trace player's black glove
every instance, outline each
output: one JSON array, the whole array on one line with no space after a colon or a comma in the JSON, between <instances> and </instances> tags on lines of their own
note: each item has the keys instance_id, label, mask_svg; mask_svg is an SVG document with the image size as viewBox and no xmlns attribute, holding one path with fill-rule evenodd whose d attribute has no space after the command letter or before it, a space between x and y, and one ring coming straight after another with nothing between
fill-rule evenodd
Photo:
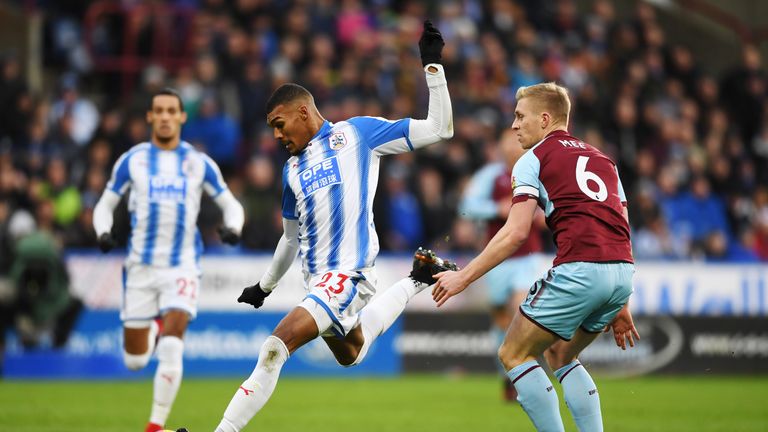
<instances>
[{"instance_id":1,"label":"player's black glove","mask_svg":"<svg viewBox=\"0 0 768 432\"><path fill-rule=\"evenodd\" d=\"M245 288L237 299L238 303L246 303L251 305L258 309L260 307L263 305L265 298L272 292L264 292L261 288L259 283L255 284L255 285Z\"/></svg>"},{"instance_id":2,"label":"player's black glove","mask_svg":"<svg viewBox=\"0 0 768 432\"><path fill-rule=\"evenodd\" d=\"M236 232L229 228L221 226L223 227L219 227L218 232L222 241L230 245L236 245L240 240L240 236Z\"/></svg>"},{"instance_id":3,"label":"player's black glove","mask_svg":"<svg viewBox=\"0 0 768 432\"><path fill-rule=\"evenodd\" d=\"M438 29L433 25L431 21L428 19L424 21L424 29L419 41L419 47L421 59L423 66L432 63L440 63L442 49L445 44L442 36Z\"/></svg>"},{"instance_id":4,"label":"player's black glove","mask_svg":"<svg viewBox=\"0 0 768 432\"><path fill-rule=\"evenodd\" d=\"M110 233L102 233L97 240L99 249L104 253L106 253L113 249L117 245L115 240Z\"/></svg>"}]
</instances>

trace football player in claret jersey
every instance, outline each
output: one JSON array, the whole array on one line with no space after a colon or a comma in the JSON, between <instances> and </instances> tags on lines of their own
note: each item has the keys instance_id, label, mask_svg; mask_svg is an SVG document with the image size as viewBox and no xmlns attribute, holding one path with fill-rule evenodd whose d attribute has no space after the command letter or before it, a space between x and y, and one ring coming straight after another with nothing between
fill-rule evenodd
<instances>
[{"instance_id":1,"label":"football player in claret jersey","mask_svg":"<svg viewBox=\"0 0 768 432\"><path fill-rule=\"evenodd\" d=\"M381 156L407 152L452 137L453 131L451 103L443 67L439 64L444 43L439 31L427 20L419 43L429 94L428 116L423 121L409 118L393 121L371 117L356 117L335 123L325 120L316 108L312 95L298 84L285 84L276 89L267 103L267 121L275 136L291 154L283 169L283 191L282 206L284 233L276 248L270 267L257 284L244 290L238 301L260 307L299 253L301 259L307 296L278 325L261 347L255 369L236 391L216 430L220 432L240 431L265 404L274 390L282 367L291 353L318 336L322 337L339 363L344 366L354 366L363 360L375 339L395 321L412 297L435 282L431 277L440 261L416 259L411 277L404 278L372 300L377 288L374 264L379 248L372 211Z\"/></svg>"},{"instance_id":2,"label":"football player in claret jersey","mask_svg":"<svg viewBox=\"0 0 768 432\"><path fill-rule=\"evenodd\" d=\"M536 360L543 353L562 386L565 398L579 431L603 431L599 397L594 381L576 357L607 327L612 327L617 345L624 349L627 340L632 347L637 334L628 307L634 269L625 196L614 162L595 148L566 132L571 104L566 89L552 82L519 88L516 95L517 105L512 128L523 148L529 149L513 167L513 203L506 222L483 251L462 270L442 272L434 277L439 280L431 292L439 307L518 249L527 238L537 205L544 210L547 224L553 232L557 252L552 267L544 277L535 283L513 319L499 353L499 357L518 393L518 399L538 431L564 431L557 395L551 382Z\"/></svg>"},{"instance_id":3,"label":"football player in claret jersey","mask_svg":"<svg viewBox=\"0 0 768 432\"><path fill-rule=\"evenodd\" d=\"M123 195L130 190L128 202L131 224L131 230L123 273L123 295L120 315L124 329L124 363L130 370L137 370L146 366L154 350L157 354L158 362L154 380L153 404L146 432L162 430L178 391L182 376L183 336L189 321L195 317L200 287L199 257L202 251L202 241L196 226L202 192L206 191L223 211L224 226L219 230L223 241L232 244L237 243L244 221L244 210L228 189L215 162L180 139L181 128L186 118L181 98L173 89L164 89L153 95L146 119L151 126L151 141L138 144L122 155L115 164L110 181L94 210L94 226L102 251L107 252L115 246L111 233L114 210Z\"/></svg>"}]
</instances>

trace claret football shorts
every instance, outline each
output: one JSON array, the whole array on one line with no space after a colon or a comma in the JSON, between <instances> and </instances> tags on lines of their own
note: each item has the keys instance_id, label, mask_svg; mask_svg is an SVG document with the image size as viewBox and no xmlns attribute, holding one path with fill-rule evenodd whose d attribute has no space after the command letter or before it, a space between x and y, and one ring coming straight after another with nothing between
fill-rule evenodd
<instances>
[{"instance_id":1,"label":"claret football shorts","mask_svg":"<svg viewBox=\"0 0 768 432\"><path fill-rule=\"evenodd\" d=\"M552 267L546 275L532 286L526 299L520 307L520 311L533 322L565 340L571 340L577 328L593 333L601 332L615 316L628 300L633 291L632 280L635 269L633 264L620 262L609 263L571 262Z\"/></svg>"}]
</instances>

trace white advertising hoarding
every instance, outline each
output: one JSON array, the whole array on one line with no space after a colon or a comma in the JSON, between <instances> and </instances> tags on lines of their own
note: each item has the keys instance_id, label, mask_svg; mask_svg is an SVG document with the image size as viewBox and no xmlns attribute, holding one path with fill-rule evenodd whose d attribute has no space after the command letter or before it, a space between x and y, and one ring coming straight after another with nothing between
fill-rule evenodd
<instances>
[{"instance_id":1,"label":"white advertising hoarding","mask_svg":"<svg viewBox=\"0 0 768 432\"><path fill-rule=\"evenodd\" d=\"M648 263L638 262L634 280L635 292L632 297L631 306L634 313L651 315L660 314L709 316L765 316L768 309L768 296L766 289L767 265L732 265L677 262L673 263ZM235 302L243 287L256 283L267 268L271 258L269 254L247 255L209 255L202 258L201 265L203 276L200 298L200 310L247 310L250 306ZM72 291L90 307L97 309L119 309L122 287L122 257L115 255L102 256L88 255L69 255L67 262L72 281ZM276 290L265 302L264 310L289 310L304 298L303 278L298 260L281 281ZM411 267L411 258L407 256L379 256L376 267L380 292L407 275ZM452 310L485 310L488 304L485 282L482 278L466 291L449 302L442 308ZM437 311L428 293L422 293L414 298L407 308L412 311Z\"/></svg>"}]
</instances>

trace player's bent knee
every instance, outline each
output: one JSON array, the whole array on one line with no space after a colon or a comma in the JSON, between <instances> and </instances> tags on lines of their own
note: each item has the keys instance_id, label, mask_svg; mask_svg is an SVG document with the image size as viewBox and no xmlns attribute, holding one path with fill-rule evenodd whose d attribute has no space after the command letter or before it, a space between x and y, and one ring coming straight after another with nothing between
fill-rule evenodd
<instances>
[{"instance_id":1,"label":"player's bent knee","mask_svg":"<svg viewBox=\"0 0 768 432\"><path fill-rule=\"evenodd\" d=\"M525 359L520 357L516 356L514 351L510 345L503 343L500 347L497 352L498 359L506 370L510 370L515 367L525 362Z\"/></svg>"},{"instance_id":2,"label":"player's bent knee","mask_svg":"<svg viewBox=\"0 0 768 432\"><path fill-rule=\"evenodd\" d=\"M353 367L359 364L362 359L359 351L352 355L336 356L337 363L343 367L348 368Z\"/></svg>"},{"instance_id":3,"label":"player's bent knee","mask_svg":"<svg viewBox=\"0 0 768 432\"><path fill-rule=\"evenodd\" d=\"M149 351L143 354L130 354L126 352L123 353L124 363L126 367L130 370L139 370L145 367L148 363L152 354Z\"/></svg>"},{"instance_id":4,"label":"player's bent knee","mask_svg":"<svg viewBox=\"0 0 768 432\"><path fill-rule=\"evenodd\" d=\"M261 348L259 355L258 364L266 370L271 371L277 367L282 367L289 356L289 351L283 341L279 338L273 335L271 335L266 339Z\"/></svg>"}]
</instances>

